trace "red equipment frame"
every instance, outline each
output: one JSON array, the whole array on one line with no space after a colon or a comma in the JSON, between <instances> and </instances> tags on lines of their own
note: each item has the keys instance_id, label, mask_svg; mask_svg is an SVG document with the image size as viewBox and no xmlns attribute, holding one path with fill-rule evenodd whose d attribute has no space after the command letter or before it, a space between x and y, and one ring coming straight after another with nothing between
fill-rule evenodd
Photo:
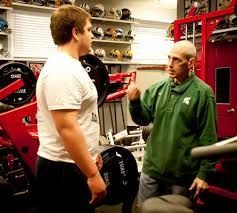
<instances>
[{"instance_id":1,"label":"red equipment frame","mask_svg":"<svg viewBox=\"0 0 237 213\"><path fill-rule=\"evenodd\" d=\"M127 73L118 73L110 75L109 78L110 83L116 82L120 82L121 84L121 85L126 83L126 85L121 89L113 93L107 95L106 102L109 102L113 100L120 99L126 95L126 91L133 75L136 80L136 71L133 72ZM126 82L125 78L129 78L128 82Z\"/></svg>"},{"instance_id":2,"label":"red equipment frame","mask_svg":"<svg viewBox=\"0 0 237 213\"><path fill-rule=\"evenodd\" d=\"M33 175L35 171L35 166L37 155L38 145L38 140L36 120L37 106L36 102L34 102L0 114L0 125L7 135L20 156L21 156L24 162ZM24 82L21 80L17 80L12 83L6 87L0 90L0 100L15 92L23 86L24 86ZM23 119L27 117L31 122L29 123L23 123Z\"/></svg>"},{"instance_id":3,"label":"red equipment frame","mask_svg":"<svg viewBox=\"0 0 237 213\"><path fill-rule=\"evenodd\" d=\"M200 78L205 81L207 80L207 73L206 75L208 68L207 58L208 52L208 40L210 36L216 27L218 23L222 20L224 16L234 14L237 10L237 0L232 0L228 8L223 10L211 12L209 13L193 16L181 19L175 20L174 23L174 40L175 42L181 39L182 34L181 25L190 24L194 23L201 22L202 26L201 34L202 34L201 42L202 42L201 56L200 69Z\"/></svg>"}]
</instances>

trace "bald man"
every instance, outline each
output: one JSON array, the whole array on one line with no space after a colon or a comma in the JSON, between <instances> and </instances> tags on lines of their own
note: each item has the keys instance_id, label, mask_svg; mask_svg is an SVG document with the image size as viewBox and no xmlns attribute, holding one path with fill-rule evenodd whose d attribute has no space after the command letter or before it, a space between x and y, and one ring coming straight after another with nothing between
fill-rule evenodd
<instances>
[{"instance_id":1,"label":"bald man","mask_svg":"<svg viewBox=\"0 0 237 213\"><path fill-rule=\"evenodd\" d=\"M167 70L170 77L158 82L150 87L141 95L139 88L135 81L131 83L127 91L128 96L130 103L129 107L131 116L134 122L139 125L143 126L153 123L153 128L147 140L147 145L142 172L140 178L140 186L138 196L138 201L140 205L149 198L169 194L177 194L192 198L197 195L208 187L208 180L214 170L213 162L206 160L195 160L191 158L190 152L192 148L199 146L212 144L217 141L216 126L216 106L214 94L209 86L195 75L194 71L196 54L196 48L190 41L179 41L174 44L169 53L168 58L168 65Z\"/></svg>"}]
</instances>

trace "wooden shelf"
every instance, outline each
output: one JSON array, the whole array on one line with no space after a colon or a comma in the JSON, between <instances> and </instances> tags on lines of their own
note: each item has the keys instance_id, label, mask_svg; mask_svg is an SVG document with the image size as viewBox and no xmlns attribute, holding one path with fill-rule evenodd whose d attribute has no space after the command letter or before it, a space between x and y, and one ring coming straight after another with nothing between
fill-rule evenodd
<instances>
[{"instance_id":1,"label":"wooden shelf","mask_svg":"<svg viewBox=\"0 0 237 213\"><path fill-rule=\"evenodd\" d=\"M0 61L12 61L14 59L10 57L11 58L6 58L2 56L0 56Z\"/></svg>"},{"instance_id":2,"label":"wooden shelf","mask_svg":"<svg viewBox=\"0 0 237 213\"><path fill-rule=\"evenodd\" d=\"M92 39L93 42L108 43L113 43L117 44L115 43L120 44L136 44L137 42L126 41L112 40L108 40L100 39L102 40L98 39Z\"/></svg>"},{"instance_id":3,"label":"wooden shelf","mask_svg":"<svg viewBox=\"0 0 237 213\"><path fill-rule=\"evenodd\" d=\"M0 9L5 10L12 10L13 8L12 7L8 7L1 5L0 4Z\"/></svg>"},{"instance_id":4,"label":"wooden shelf","mask_svg":"<svg viewBox=\"0 0 237 213\"><path fill-rule=\"evenodd\" d=\"M0 35L4 35L5 36L10 35L8 33L2 32L0 30Z\"/></svg>"},{"instance_id":5,"label":"wooden shelf","mask_svg":"<svg viewBox=\"0 0 237 213\"><path fill-rule=\"evenodd\" d=\"M19 7L26 8L31 8L47 10L52 10L50 11L57 9L53 7L41 6L30 4L26 4L15 2L13 2L12 5L13 7L17 7L21 8Z\"/></svg>"},{"instance_id":6,"label":"wooden shelf","mask_svg":"<svg viewBox=\"0 0 237 213\"><path fill-rule=\"evenodd\" d=\"M132 21L120 20L112 19L104 18L92 17L92 20L95 20L107 22L121 23L128 24L138 24L138 22Z\"/></svg>"}]
</instances>

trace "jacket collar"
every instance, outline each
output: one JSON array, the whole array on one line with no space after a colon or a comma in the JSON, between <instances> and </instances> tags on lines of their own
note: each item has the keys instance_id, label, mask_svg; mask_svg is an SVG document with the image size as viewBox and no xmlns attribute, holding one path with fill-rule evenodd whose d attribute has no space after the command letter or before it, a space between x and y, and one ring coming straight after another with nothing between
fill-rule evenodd
<instances>
[{"instance_id":1,"label":"jacket collar","mask_svg":"<svg viewBox=\"0 0 237 213\"><path fill-rule=\"evenodd\" d=\"M186 90L189 86L193 80L195 76L195 74L193 71L190 76L182 83L178 85L174 83L173 79L171 78L170 77L169 82L171 89L172 90L178 93L182 93L186 91Z\"/></svg>"}]
</instances>

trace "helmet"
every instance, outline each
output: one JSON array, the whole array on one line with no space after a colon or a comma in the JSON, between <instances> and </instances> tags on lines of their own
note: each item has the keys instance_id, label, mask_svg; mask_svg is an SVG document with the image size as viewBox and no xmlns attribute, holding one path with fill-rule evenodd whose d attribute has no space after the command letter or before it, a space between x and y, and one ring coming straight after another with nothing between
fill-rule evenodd
<instances>
[{"instance_id":1,"label":"helmet","mask_svg":"<svg viewBox=\"0 0 237 213\"><path fill-rule=\"evenodd\" d=\"M113 59L119 60L121 58L121 54L119 50L117 49L112 49L110 52L110 57Z\"/></svg>"},{"instance_id":2,"label":"helmet","mask_svg":"<svg viewBox=\"0 0 237 213\"><path fill-rule=\"evenodd\" d=\"M73 5L75 4L75 0L60 0L62 1L62 5L66 4Z\"/></svg>"},{"instance_id":3,"label":"helmet","mask_svg":"<svg viewBox=\"0 0 237 213\"><path fill-rule=\"evenodd\" d=\"M125 8L124 9L123 7L122 12L121 20L131 20L131 11L129 9Z\"/></svg>"},{"instance_id":4,"label":"helmet","mask_svg":"<svg viewBox=\"0 0 237 213\"><path fill-rule=\"evenodd\" d=\"M123 39L124 35L123 29L119 28L115 29L115 38L121 40Z\"/></svg>"},{"instance_id":5,"label":"helmet","mask_svg":"<svg viewBox=\"0 0 237 213\"><path fill-rule=\"evenodd\" d=\"M62 4L61 0L47 0L47 6L52 7L58 7L62 5Z\"/></svg>"},{"instance_id":6,"label":"helmet","mask_svg":"<svg viewBox=\"0 0 237 213\"><path fill-rule=\"evenodd\" d=\"M82 3L78 6L85 10L89 13L90 13L90 8L88 4L86 3Z\"/></svg>"},{"instance_id":7,"label":"helmet","mask_svg":"<svg viewBox=\"0 0 237 213\"><path fill-rule=\"evenodd\" d=\"M95 50L95 56L96 56L101 59L104 59L106 57L106 53L104 49L100 48L99 48Z\"/></svg>"},{"instance_id":8,"label":"helmet","mask_svg":"<svg viewBox=\"0 0 237 213\"><path fill-rule=\"evenodd\" d=\"M94 27L92 30L93 36L98 39L102 39L104 37L104 33L102 28L100 27Z\"/></svg>"},{"instance_id":9,"label":"helmet","mask_svg":"<svg viewBox=\"0 0 237 213\"><path fill-rule=\"evenodd\" d=\"M120 19L122 15L122 11L119 9L111 8L110 10L106 12L106 18L119 20Z\"/></svg>"},{"instance_id":10,"label":"helmet","mask_svg":"<svg viewBox=\"0 0 237 213\"><path fill-rule=\"evenodd\" d=\"M135 37L135 33L131 30L129 30L127 34L125 36L125 40L128 41L133 41Z\"/></svg>"},{"instance_id":11,"label":"helmet","mask_svg":"<svg viewBox=\"0 0 237 213\"><path fill-rule=\"evenodd\" d=\"M4 18L0 17L0 31L4 31L7 30L8 26L8 23Z\"/></svg>"},{"instance_id":12,"label":"helmet","mask_svg":"<svg viewBox=\"0 0 237 213\"><path fill-rule=\"evenodd\" d=\"M32 0L32 2L31 0L32 4L40 6L42 6L46 5L47 1L45 0Z\"/></svg>"},{"instance_id":13,"label":"helmet","mask_svg":"<svg viewBox=\"0 0 237 213\"><path fill-rule=\"evenodd\" d=\"M125 52L124 50L123 57L124 59L131 60L133 56L133 54L131 50L126 50Z\"/></svg>"},{"instance_id":14,"label":"helmet","mask_svg":"<svg viewBox=\"0 0 237 213\"><path fill-rule=\"evenodd\" d=\"M233 15L230 15L229 18L229 23L232 27L236 27L237 25L237 17L234 13Z\"/></svg>"},{"instance_id":15,"label":"helmet","mask_svg":"<svg viewBox=\"0 0 237 213\"><path fill-rule=\"evenodd\" d=\"M106 39L110 39L110 40L116 37L116 33L114 28L112 27L111 27L107 29L104 34L104 38Z\"/></svg>"},{"instance_id":16,"label":"helmet","mask_svg":"<svg viewBox=\"0 0 237 213\"><path fill-rule=\"evenodd\" d=\"M171 38L175 37L174 36L174 25L175 24L171 23L168 28L167 31L167 36Z\"/></svg>"},{"instance_id":17,"label":"helmet","mask_svg":"<svg viewBox=\"0 0 237 213\"><path fill-rule=\"evenodd\" d=\"M105 12L104 6L101 4L97 4L91 8L91 15L94 17L103 17Z\"/></svg>"}]
</instances>

